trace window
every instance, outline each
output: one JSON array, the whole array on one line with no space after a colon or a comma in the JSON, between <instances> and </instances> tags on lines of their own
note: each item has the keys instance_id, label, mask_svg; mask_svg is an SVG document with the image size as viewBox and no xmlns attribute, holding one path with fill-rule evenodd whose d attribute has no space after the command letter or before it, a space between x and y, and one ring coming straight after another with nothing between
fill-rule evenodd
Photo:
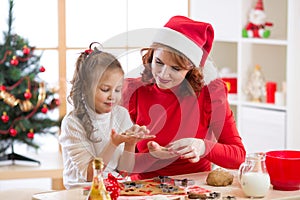
<instances>
[{"instance_id":1,"label":"window","mask_svg":"<svg viewBox=\"0 0 300 200\"><path fill-rule=\"evenodd\" d=\"M144 46L144 38L151 38L151 33L144 28L159 28L163 26L172 15L183 15L188 16L188 8L189 0L124 0L27 0L14 0L15 5L14 10L14 32L29 40L31 45L37 47L37 51L43 51L41 63L46 68L46 72L41 77L52 87L59 87L59 93L61 101L60 111L57 115L63 116L69 109L65 100L67 96L70 87L69 82L73 74L76 59L79 52L87 48L90 43L95 41L107 44L111 41L116 42L112 45L109 45L105 50L109 51L118 56L128 76L135 76L139 74L141 70L141 60L139 52L139 48ZM7 31L8 5L9 0L2 0L0 10L0 23L1 31ZM128 32L135 36L141 29L144 35L138 41L134 36L132 40L128 37ZM114 38L123 37L124 35L124 39L115 41ZM1 36L0 40L1 44L3 39Z\"/></svg>"}]
</instances>

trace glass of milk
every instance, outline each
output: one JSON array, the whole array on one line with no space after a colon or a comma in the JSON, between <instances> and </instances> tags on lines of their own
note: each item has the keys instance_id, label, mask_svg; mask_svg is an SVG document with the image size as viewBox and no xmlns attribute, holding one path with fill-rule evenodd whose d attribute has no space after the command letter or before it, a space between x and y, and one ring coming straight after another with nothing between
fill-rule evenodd
<instances>
[{"instance_id":1,"label":"glass of milk","mask_svg":"<svg viewBox=\"0 0 300 200\"><path fill-rule=\"evenodd\" d=\"M245 162L240 165L238 173L238 179L240 183L242 189L244 193L247 197L254 198L258 198L266 196L269 190L270 186L270 178L266 168L265 161L265 154L263 153L254 153L246 155L246 159Z\"/></svg>"}]
</instances>

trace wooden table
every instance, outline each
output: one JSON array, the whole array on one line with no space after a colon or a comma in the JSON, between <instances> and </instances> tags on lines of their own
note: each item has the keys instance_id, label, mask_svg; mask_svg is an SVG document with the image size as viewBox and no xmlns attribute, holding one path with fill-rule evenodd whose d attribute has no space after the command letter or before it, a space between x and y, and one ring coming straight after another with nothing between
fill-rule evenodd
<instances>
[{"instance_id":1,"label":"wooden table","mask_svg":"<svg viewBox=\"0 0 300 200\"><path fill-rule=\"evenodd\" d=\"M0 180L15 179L38 178L52 178L52 189L56 190L60 190L64 189L62 181L63 171L63 164L62 157L60 152L55 152L53 153L46 153L30 154L26 154L26 156L36 160L40 161L40 166L38 163L25 161L15 161L15 164L12 164L12 161L0 161Z\"/></svg>"},{"instance_id":2,"label":"wooden table","mask_svg":"<svg viewBox=\"0 0 300 200\"><path fill-rule=\"evenodd\" d=\"M239 184L236 178L236 172L232 172L235 174L235 177L232 185L224 187L214 187L206 185L206 179L208 172L202 172L200 173L192 174L176 176L174 178L182 179L186 178L194 180L196 185L200 186L213 192L221 192L223 197L230 196L235 196L239 200L246 199L250 199L246 197L241 189ZM62 200L66 199L79 200L85 200L87 196L83 195L83 191L80 187L79 189L66 190L60 191L41 193L33 195L32 200L40 200L44 199L51 200ZM270 188L269 192L264 198L260 198L260 200L265 199L296 200L300 200L300 190L296 191L284 191L274 190ZM142 197L119 197L119 200L132 200L130 199L139 200L144 200L148 198Z\"/></svg>"}]
</instances>

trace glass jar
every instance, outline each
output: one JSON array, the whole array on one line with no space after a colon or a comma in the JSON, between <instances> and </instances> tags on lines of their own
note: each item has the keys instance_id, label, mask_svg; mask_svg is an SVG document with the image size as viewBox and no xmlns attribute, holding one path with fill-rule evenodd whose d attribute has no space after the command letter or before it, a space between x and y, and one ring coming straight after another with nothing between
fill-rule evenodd
<instances>
[{"instance_id":1,"label":"glass jar","mask_svg":"<svg viewBox=\"0 0 300 200\"><path fill-rule=\"evenodd\" d=\"M265 159L266 158L264 153L251 153L253 154L248 154L246 157L245 162L240 165L238 173L238 179L240 183L242 189L246 196L249 197L255 198L260 197L264 197L267 193L270 187L270 178L266 168Z\"/></svg>"}]
</instances>

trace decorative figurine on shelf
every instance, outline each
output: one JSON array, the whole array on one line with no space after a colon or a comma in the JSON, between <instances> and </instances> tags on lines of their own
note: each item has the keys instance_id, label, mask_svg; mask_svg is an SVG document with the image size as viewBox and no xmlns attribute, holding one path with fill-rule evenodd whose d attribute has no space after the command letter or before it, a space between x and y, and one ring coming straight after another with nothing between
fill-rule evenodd
<instances>
[{"instance_id":1,"label":"decorative figurine on shelf","mask_svg":"<svg viewBox=\"0 0 300 200\"><path fill-rule=\"evenodd\" d=\"M251 9L250 13L249 14L249 21L243 29L242 32L242 36L246 38L269 38L271 31L265 27L269 26L273 26L273 23L269 22L266 21L266 15L264 11L263 4L263 0L258 0L256 5L254 9Z\"/></svg>"},{"instance_id":2,"label":"decorative figurine on shelf","mask_svg":"<svg viewBox=\"0 0 300 200\"><path fill-rule=\"evenodd\" d=\"M259 65L256 65L253 72L251 73L247 83L246 86L245 91L244 89L245 94L250 96L250 100L256 102L262 102L265 95L265 84L266 82L263 74Z\"/></svg>"}]
</instances>

